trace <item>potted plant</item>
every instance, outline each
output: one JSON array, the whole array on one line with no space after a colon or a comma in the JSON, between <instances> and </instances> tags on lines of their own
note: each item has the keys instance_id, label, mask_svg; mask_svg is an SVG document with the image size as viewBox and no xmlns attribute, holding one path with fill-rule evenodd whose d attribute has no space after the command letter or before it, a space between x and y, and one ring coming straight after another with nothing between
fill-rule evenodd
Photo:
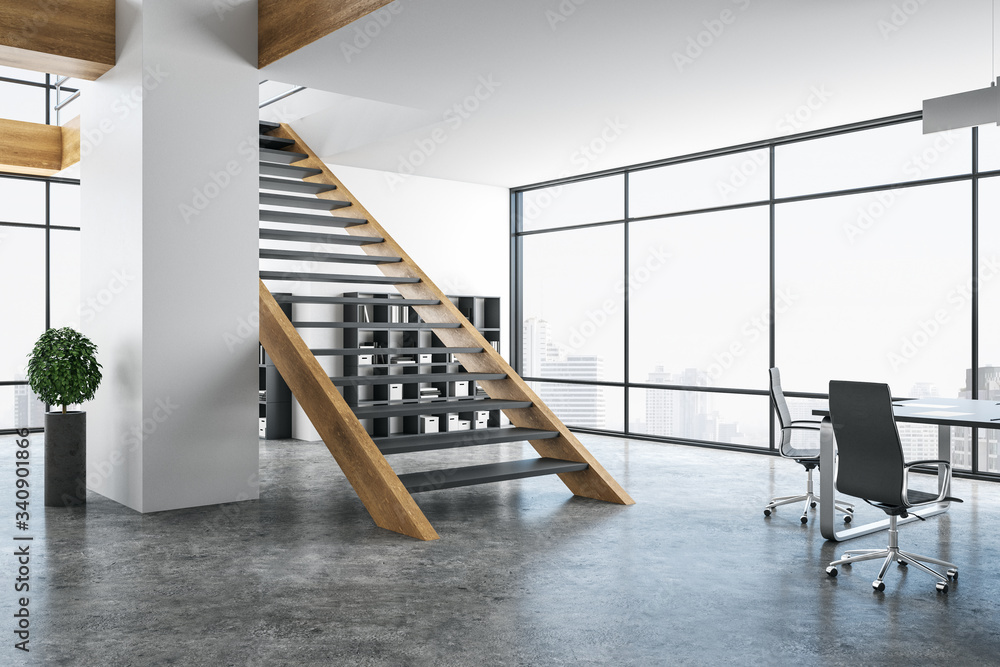
<instances>
[{"instance_id":1,"label":"potted plant","mask_svg":"<svg viewBox=\"0 0 1000 667\"><path fill-rule=\"evenodd\" d=\"M79 404L93 398L102 378L101 367L96 358L97 347L87 337L71 328L49 329L40 336L29 356L27 378L29 385L38 398L53 408L61 405L61 411L53 410L45 413L45 440L44 499L46 506L66 506L86 503L86 414L83 410L69 411L66 406Z\"/></svg>"}]
</instances>

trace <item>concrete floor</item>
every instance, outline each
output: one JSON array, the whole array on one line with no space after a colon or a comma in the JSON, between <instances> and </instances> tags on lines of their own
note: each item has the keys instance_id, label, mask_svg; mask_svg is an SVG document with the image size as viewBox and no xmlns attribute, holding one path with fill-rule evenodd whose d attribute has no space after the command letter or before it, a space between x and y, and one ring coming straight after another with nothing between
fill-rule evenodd
<instances>
[{"instance_id":1,"label":"concrete floor","mask_svg":"<svg viewBox=\"0 0 1000 667\"><path fill-rule=\"evenodd\" d=\"M374 527L322 443L274 441L261 446L262 499L235 505L140 515L92 493L86 509L32 511L31 654L13 649L15 560L9 547L0 558L0 664L91 665L666 665L1000 665L1000 484L956 480L952 490L967 501L945 515L900 529L903 549L950 558L960 566L960 579L946 596L935 591L931 577L891 567L885 593L872 593L876 564L859 564L830 580L822 567L843 549L823 541L816 520L803 527L794 508L765 519L760 510L770 496L803 488L804 472L793 462L753 455L585 436L585 443L638 502L629 508L571 497L557 478L541 478L417 495L418 502L442 538L422 543ZM398 471L530 456L524 445L392 457ZM0 505L0 538L13 545L13 458L8 440L0 465L6 499ZM852 548L885 546L885 535L855 539ZM857 521L882 518L881 512L862 505ZM31 444L40 461L40 435Z\"/></svg>"}]
</instances>

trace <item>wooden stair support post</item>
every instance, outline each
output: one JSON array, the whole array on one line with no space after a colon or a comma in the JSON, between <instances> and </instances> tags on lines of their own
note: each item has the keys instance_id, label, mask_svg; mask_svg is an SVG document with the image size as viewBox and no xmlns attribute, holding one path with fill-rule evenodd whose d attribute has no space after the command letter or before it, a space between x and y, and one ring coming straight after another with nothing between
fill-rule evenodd
<instances>
[{"instance_id":1,"label":"wooden stair support post","mask_svg":"<svg viewBox=\"0 0 1000 667\"><path fill-rule=\"evenodd\" d=\"M420 283L396 285L396 289L407 299L438 299L441 305L413 307L426 322L461 323L459 329L434 329L434 333L448 346L463 347L483 347L483 353L455 355L469 372L507 373L505 380L484 381L480 384L491 398L532 401L532 408L503 410L514 426L559 431L559 438L530 441L535 450L544 457L587 463L589 467L583 471L558 474L574 495L627 505L635 502L536 394L436 285L426 275L344 185L286 123L269 135L291 139L296 142L294 150L309 156L295 165L319 169L323 172L304 180L337 185L336 189L316 195L321 198L348 201L352 204L351 216L368 219L368 224L349 227L345 230L349 235L385 238L384 243L360 246L367 254L402 257L402 262L377 265L381 272L386 276L420 278Z\"/></svg>"},{"instance_id":2,"label":"wooden stair support post","mask_svg":"<svg viewBox=\"0 0 1000 667\"><path fill-rule=\"evenodd\" d=\"M282 311L265 285L259 282L260 317L260 341L283 378L315 427L362 502L378 526L423 540L437 539L438 535L412 498L303 340Z\"/></svg>"}]
</instances>

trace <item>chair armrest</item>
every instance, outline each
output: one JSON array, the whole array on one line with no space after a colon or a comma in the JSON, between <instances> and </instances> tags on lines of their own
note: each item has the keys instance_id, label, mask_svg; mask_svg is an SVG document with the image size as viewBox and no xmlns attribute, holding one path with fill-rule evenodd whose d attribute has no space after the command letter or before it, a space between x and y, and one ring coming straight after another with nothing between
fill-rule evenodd
<instances>
[{"instance_id":1,"label":"chair armrest","mask_svg":"<svg viewBox=\"0 0 1000 667\"><path fill-rule=\"evenodd\" d=\"M789 425L802 424L812 424L817 426L821 425L822 421L820 420L792 420Z\"/></svg>"},{"instance_id":2,"label":"chair armrest","mask_svg":"<svg viewBox=\"0 0 1000 667\"><path fill-rule=\"evenodd\" d=\"M920 460L904 463L904 468L908 468L919 465L942 464L946 465L950 468L951 464L950 461L944 460Z\"/></svg>"},{"instance_id":3,"label":"chair armrest","mask_svg":"<svg viewBox=\"0 0 1000 667\"><path fill-rule=\"evenodd\" d=\"M784 428L794 430L801 430L818 431L822 427L817 423L813 425L806 426L802 425L797 425L794 422Z\"/></svg>"},{"instance_id":4,"label":"chair armrest","mask_svg":"<svg viewBox=\"0 0 1000 667\"><path fill-rule=\"evenodd\" d=\"M906 463L904 463L904 473L902 495L902 500L905 506L912 506L906 502L907 496L909 474L914 466L921 465L933 465L944 466L945 470L945 482L940 485L940 490L937 498L932 502L940 502L945 499L950 488L950 484L952 473L951 461L942 460L919 460Z\"/></svg>"}]
</instances>

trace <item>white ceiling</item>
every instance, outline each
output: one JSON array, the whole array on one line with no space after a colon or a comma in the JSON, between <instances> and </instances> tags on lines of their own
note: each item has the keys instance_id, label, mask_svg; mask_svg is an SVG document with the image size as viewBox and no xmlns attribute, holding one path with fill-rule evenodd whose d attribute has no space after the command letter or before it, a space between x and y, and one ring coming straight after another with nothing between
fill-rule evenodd
<instances>
[{"instance_id":1,"label":"white ceiling","mask_svg":"<svg viewBox=\"0 0 1000 667\"><path fill-rule=\"evenodd\" d=\"M507 187L919 109L922 99L987 86L993 77L991 0L839 0L833 3L802 0L503 0L398 0L390 5L262 69L260 77L331 93L324 104L298 95L268 108L273 117L283 114L327 162ZM701 53L691 46L689 62L676 61L693 42L702 41Z\"/></svg>"}]
</instances>

